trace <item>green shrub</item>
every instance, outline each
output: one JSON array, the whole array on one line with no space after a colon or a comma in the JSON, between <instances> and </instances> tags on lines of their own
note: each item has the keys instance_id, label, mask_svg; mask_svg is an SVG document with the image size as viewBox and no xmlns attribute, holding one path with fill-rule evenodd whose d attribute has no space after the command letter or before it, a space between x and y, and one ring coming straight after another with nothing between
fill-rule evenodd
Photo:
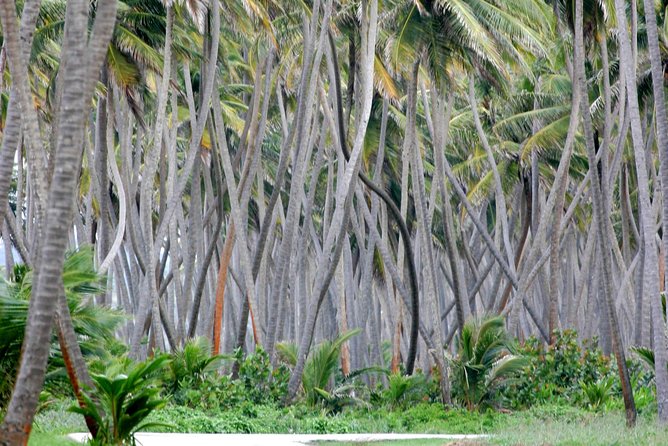
<instances>
[{"instance_id":1,"label":"green shrub","mask_svg":"<svg viewBox=\"0 0 668 446\"><path fill-rule=\"evenodd\" d=\"M587 403L589 408L596 410L605 405L611 399L611 392L614 382L614 376L608 376L600 380L592 383L587 383L583 381L580 381L580 386L584 395L584 399Z\"/></svg>"},{"instance_id":2,"label":"green shrub","mask_svg":"<svg viewBox=\"0 0 668 446\"><path fill-rule=\"evenodd\" d=\"M389 406L394 408L410 403L422 400L427 393L427 378L421 373L416 373L412 375L393 374L389 376L387 389L383 393L383 399Z\"/></svg>"},{"instance_id":3,"label":"green shrub","mask_svg":"<svg viewBox=\"0 0 668 446\"><path fill-rule=\"evenodd\" d=\"M522 357L512 354L510 340L505 330L505 323L502 317L497 317L469 320L464 326L456 343L457 347L457 356L451 360L453 389L453 396L469 410L488 407L496 402L497 391L528 362Z\"/></svg>"},{"instance_id":4,"label":"green shrub","mask_svg":"<svg viewBox=\"0 0 668 446\"><path fill-rule=\"evenodd\" d=\"M210 356L207 341L198 340L188 344L181 350L173 355L173 360L165 377L169 396L174 403L196 409L211 411L235 408L240 405L264 405L278 403L285 395L289 378L289 371L284 364L272 368L268 355L260 348L243 358L241 350L237 350L233 356ZM223 359L235 360L239 362L238 379L233 379L228 375L218 375L217 371Z\"/></svg>"},{"instance_id":5,"label":"green shrub","mask_svg":"<svg viewBox=\"0 0 668 446\"><path fill-rule=\"evenodd\" d=\"M255 352L248 355L242 359L240 350L235 351L236 359L240 362L238 384L242 386L243 394L245 400L258 404L266 404L275 403L281 401L287 393L287 388L289 380L290 374L289 370L284 363L272 368L268 354L261 348L257 348Z\"/></svg>"},{"instance_id":6,"label":"green shrub","mask_svg":"<svg viewBox=\"0 0 668 446\"><path fill-rule=\"evenodd\" d=\"M354 336L360 333L361 329L355 329L342 334L332 341L324 341L312 349L308 356L304 369L302 380L302 386L308 405L314 405L322 400L323 395L323 391L327 391L329 383L332 379L338 367L341 349L344 343ZM289 344L283 343L276 346L282 356L284 361L293 366L297 363L297 350L295 346Z\"/></svg>"},{"instance_id":7,"label":"green shrub","mask_svg":"<svg viewBox=\"0 0 668 446\"><path fill-rule=\"evenodd\" d=\"M171 360L168 365L164 380L165 385L172 392L177 391L183 387L195 387L207 380L215 377L216 373L225 357L222 355L211 355L211 347L209 341L203 337L199 337L187 341L184 346L171 353Z\"/></svg>"},{"instance_id":8,"label":"green shrub","mask_svg":"<svg viewBox=\"0 0 668 446\"><path fill-rule=\"evenodd\" d=\"M517 378L502 394L512 408L525 408L538 404L563 404L589 405L590 401L583 390L583 386L588 388L615 375L616 368L613 361L606 357L598 347L596 339L584 342L582 347L578 344L576 331L566 330L562 332L556 332L556 343L552 346L546 346L539 340L533 337L529 339L517 350L529 361ZM613 396L619 393L614 380L609 392Z\"/></svg>"},{"instance_id":9,"label":"green shrub","mask_svg":"<svg viewBox=\"0 0 668 446\"><path fill-rule=\"evenodd\" d=\"M156 377L169 360L168 355L161 355L145 362L136 364L129 370L127 375L119 374L112 377L101 375L92 376L96 388L83 391L84 406L73 405L69 410L94 419L99 427L92 440L92 444L105 445L135 445L134 434L143 429L156 426L154 422L146 421L147 417L154 411L164 406L167 402L158 397L160 391Z\"/></svg>"}]
</instances>

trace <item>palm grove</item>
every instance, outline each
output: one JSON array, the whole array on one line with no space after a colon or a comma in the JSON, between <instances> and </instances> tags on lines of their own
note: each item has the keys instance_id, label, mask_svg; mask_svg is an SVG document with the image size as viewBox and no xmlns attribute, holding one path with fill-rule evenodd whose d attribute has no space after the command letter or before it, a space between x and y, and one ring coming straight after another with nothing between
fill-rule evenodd
<instances>
[{"instance_id":1,"label":"palm grove","mask_svg":"<svg viewBox=\"0 0 668 446\"><path fill-rule=\"evenodd\" d=\"M654 349L659 421L668 422L668 377L664 293L668 226L668 127L664 93L664 64L668 25L664 3L647 0L452 0L172 1L0 0L1 41L2 144L0 154L0 224L8 281L20 262L32 271L29 312L17 376L0 435L19 445L28 437L44 376L54 327L73 383L91 381L72 327L62 271L66 252L92 245L97 272L106 275L104 291L93 299L96 306L119 308L128 316L116 332L134 359L178 348L197 335L211 339L213 353L263 348L274 362L282 341L292 342L296 349L285 404L298 394L308 353L314 343L360 328L341 348L342 372L377 364L410 374L417 368L439 372L442 402L451 403L447 358L465 321L486 314L503 315L508 332L522 340L533 335L550 345L559 329L574 328L582 339L598 335L603 350L616 358L629 425L636 419L625 358L631 345ZM383 348L389 345L392 360L384 364Z\"/></svg>"}]
</instances>

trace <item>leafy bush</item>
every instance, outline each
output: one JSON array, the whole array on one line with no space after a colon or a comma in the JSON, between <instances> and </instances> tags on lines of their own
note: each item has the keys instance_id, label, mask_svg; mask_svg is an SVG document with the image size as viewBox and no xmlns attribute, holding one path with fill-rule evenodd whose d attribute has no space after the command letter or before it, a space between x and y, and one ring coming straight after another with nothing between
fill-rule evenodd
<instances>
[{"instance_id":1,"label":"leafy bush","mask_svg":"<svg viewBox=\"0 0 668 446\"><path fill-rule=\"evenodd\" d=\"M427 378L421 373L416 373L412 375L393 374L389 376L387 389L383 393L383 398L390 407L398 407L405 404L422 400L427 391Z\"/></svg>"},{"instance_id":2,"label":"leafy bush","mask_svg":"<svg viewBox=\"0 0 668 446\"><path fill-rule=\"evenodd\" d=\"M160 391L156 377L169 360L168 355L161 355L147 361L134 365L127 374L119 374L113 377L102 375L92 375L95 389L85 391L82 396L85 403L84 407L72 406L69 410L95 420L99 428L92 440L92 444L107 445L136 445L134 434L139 431L159 424L145 420L152 412L164 406L167 402L158 396Z\"/></svg>"},{"instance_id":3,"label":"leafy bush","mask_svg":"<svg viewBox=\"0 0 668 446\"><path fill-rule=\"evenodd\" d=\"M268 355L262 348L257 348L255 352L242 359L240 349L235 352L236 357L240 364L238 378L245 400L258 404L263 404L276 403L282 400L286 394L290 375L288 368L283 363L273 368Z\"/></svg>"},{"instance_id":4,"label":"leafy bush","mask_svg":"<svg viewBox=\"0 0 668 446\"><path fill-rule=\"evenodd\" d=\"M285 365L272 367L268 356L264 350L260 348L243 358L241 350L237 350L233 356L211 356L207 340L199 339L190 342L182 349L172 354L172 361L165 377L167 391L175 404L212 411L234 408L245 403L261 405L274 404L280 401L286 393L289 379L289 371ZM228 375L218 375L217 371L222 360L230 360L234 359L239 362L239 371L237 380Z\"/></svg>"},{"instance_id":5,"label":"leafy bush","mask_svg":"<svg viewBox=\"0 0 668 446\"><path fill-rule=\"evenodd\" d=\"M583 381L580 382L580 386L583 392L585 401L587 401L588 407L595 410L598 409L606 403L611 398L611 392L614 382L614 376L608 376L598 381L591 383L587 383Z\"/></svg>"},{"instance_id":6,"label":"leafy bush","mask_svg":"<svg viewBox=\"0 0 668 446\"><path fill-rule=\"evenodd\" d=\"M472 410L492 405L495 400L497 390L528 363L523 357L512 355L510 341L505 330L505 324L502 317L489 317L480 320L476 319L469 321L465 324L457 341L457 357L451 360L452 368L453 394L468 410Z\"/></svg>"},{"instance_id":7,"label":"leafy bush","mask_svg":"<svg viewBox=\"0 0 668 446\"><path fill-rule=\"evenodd\" d=\"M199 337L187 341L184 346L171 353L171 360L168 365L167 372L164 380L168 389L173 392L178 390L182 387L192 387L214 376L217 370L225 358L221 355L210 355L211 349L209 341L205 338Z\"/></svg>"},{"instance_id":8,"label":"leafy bush","mask_svg":"<svg viewBox=\"0 0 668 446\"><path fill-rule=\"evenodd\" d=\"M543 403L560 403L589 405L590 401L583 391L583 386L588 388L616 374L614 363L598 348L596 339L584 342L582 347L578 344L576 331L570 330L556 333L556 341L554 345L546 347L541 341L532 336L518 351L529 361L518 377L504 392L505 397L513 408L524 408ZM613 386L609 390L613 395L617 395L617 389Z\"/></svg>"},{"instance_id":9,"label":"leafy bush","mask_svg":"<svg viewBox=\"0 0 668 446\"><path fill-rule=\"evenodd\" d=\"M360 333L361 329L355 329L342 334L332 341L324 341L311 350L305 364L302 380L302 386L307 402L311 406L322 400L323 392L327 390L329 383L338 367L339 360L341 349L344 343L354 336ZM282 356L284 361L293 366L297 363L297 351L294 345L282 343L276 346Z\"/></svg>"}]
</instances>

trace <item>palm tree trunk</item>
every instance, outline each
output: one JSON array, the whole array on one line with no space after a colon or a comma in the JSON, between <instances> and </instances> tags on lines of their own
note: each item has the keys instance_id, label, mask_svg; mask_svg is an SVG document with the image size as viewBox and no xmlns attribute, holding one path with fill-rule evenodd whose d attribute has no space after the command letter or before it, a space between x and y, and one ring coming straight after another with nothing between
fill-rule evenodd
<instances>
[{"instance_id":1,"label":"palm tree trunk","mask_svg":"<svg viewBox=\"0 0 668 446\"><path fill-rule=\"evenodd\" d=\"M431 227L429 223L427 204L425 195L424 176L418 138L416 131L417 105L417 90L420 62L416 62L413 67L409 85L406 112L407 119L406 124L404 150L408 150L411 157L412 176L415 201L417 226L422 249L420 249L421 258L424 266L422 270L423 276L423 294L429 306L429 312L431 316L434 340L434 344L441 346L444 345L439 303L436 293L433 247L431 240ZM440 374L440 381L441 398L444 405L450 405L451 399L448 376L442 349L431 352ZM458 322L460 329L464 326L465 318L465 310L461 301L457 307Z\"/></svg>"},{"instance_id":2,"label":"palm tree trunk","mask_svg":"<svg viewBox=\"0 0 668 446\"><path fill-rule=\"evenodd\" d=\"M436 106L433 118L435 128L434 133L434 157L439 178L438 184L442 206L444 230L447 247L447 254L452 272L453 290L458 327L462 328L471 310L468 302L463 271L460 262L457 257L457 247L454 226L454 217L450 200L445 181L446 177L444 170L446 162L445 156L450 120L454 99L454 93L450 92L446 100L447 104L443 104L443 100L439 97L435 102Z\"/></svg>"},{"instance_id":3,"label":"palm tree trunk","mask_svg":"<svg viewBox=\"0 0 668 446\"><path fill-rule=\"evenodd\" d=\"M315 14L311 18L311 35L305 36L304 61L304 69L302 73L299 102L296 119L296 146L294 157L293 173L287 212L282 241L276 264L274 282L279 287L270 304L266 341L264 346L267 352L273 360L280 306L286 298L288 283L289 258L292 251L295 231L299 219L301 204L301 194L298 189L303 187L303 180L307 164L306 153L310 139L309 134L309 125L313 120L313 108L320 65L324 51L325 38L332 9L331 3L327 2L324 7L322 24L318 34L316 34L318 20Z\"/></svg>"},{"instance_id":4,"label":"palm tree trunk","mask_svg":"<svg viewBox=\"0 0 668 446\"><path fill-rule=\"evenodd\" d=\"M370 0L367 11L367 1L362 2L361 52L360 71L361 93L361 106L356 129L356 133L350 159L346 164L345 171L338 185L336 206L323 248L316 274L316 299L306 317L304 332L300 340L297 361L289 382L285 403L293 400L300 385L308 352L313 339L315 325L320 307L329 287L341 254L352 203L352 198L355 188L354 180L358 175L361 163L361 154L371 111L373 91L374 59L378 20L378 4L377 0ZM328 2L328 10L332 4Z\"/></svg>"},{"instance_id":5,"label":"palm tree trunk","mask_svg":"<svg viewBox=\"0 0 668 446\"><path fill-rule=\"evenodd\" d=\"M169 83L171 76L172 32L174 20L174 9L168 5L166 13L166 24L165 39L163 51L163 66L162 77L158 89L158 103L156 113L156 121L153 134L153 143L145 154L145 161L140 192L140 212L141 230L145 244L145 255L147 262L144 272L145 276L144 294L141 298L130 345L130 356L136 358L140 357L140 343L145 331L145 326L153 307L153 303L157 298L155 271L156 257L154 253L153 204L153 188L154 178L158 165L158 160L163 140L163 129L166 118L166 108L169 90Z\"/></svg>"},{"instance_id":6,"label":"palm tree trunk","mask_svg":"<svg viewBox=\"0 0 668 446\"><path fill-rule=\"evenodd\" d=\"M91 389L95 387L89 374L75 333L72 324L71 318L61 278L59 285L60 290L58 298L55 327L67 374L73 389L74 394L80 407L85 407L85 403L82 397L82 384ZM99 429L97 422L91 417L86 416L85 419L86 424L93 438L96 436Z\"/></svg>"},{"instance_id":7,"label":"palm tree trunk","mask_svg":"<svg viewBox=\"0 0 668 446\"><path fill-rule=\"evenodd\" d=\"M601 290L605 300L611 331L612 345L617 361L626 412L627 425L634 426L637 415L625 359L625 354L621 338L617 316L612 294L612 262L610 250L606 240L610 223L605 198L601 189L601 178L605 178L597 171L596 151L592 123L586 91L585 64L586 55L583 39L583 0L576 0L575 15L575 55L574 59L576 86L582 93L581 107L584 124L585 140L590 167L593 173L590 183L596 224L598 228L600 255L602 259L603 286ZM623 0L615 0L617 11L619 37L622 54L630 57L630 48ZM635 76L628 65L628 58L625 63L622 57L622 65L628 67L625 71L627 86L630 107L633 103L632 97L636 95Z\"/></svg>"},{"instance_id":8,"label":"palm tree trunk","mask_svg":"<svg viewBox=\"0 0 668 446\"><path fill-rule=\"evenodd\" d=\"M63 55L71 62L62 67L63 83L63 95L58 112L60 121L55 154L55 171L50 190L42 244L36 277L31 299L18 376L6 416L0 429L0 436L2 444L26 444L30 433L40 391L44 382L51 330L57 302L53 297L59 295L64 256L73 214L73 201L81 160L83 144L83 134L87 105L91 100L92 90L85 88L100 67L102 59L97 57L101 48L107 48L115 22L117 2L113 1L100 4L98 8L93 33L88 44L87 31L88 3L81 0L71 0L67 5ZM7 19L5 1L2 6L3 28Z\"/></svg>"},{"instance_id":9,"label":"palm tree trunk","mask_svg":"<svg viewBox=\"0 0 668 446\"><path fill-rule=\"evenodd\" d=\"M212 353L216 355L220 353L220 348L223 314L224 302L227 274L234 245L235 235L235 230L234 223L230 223L228 227L224 246L219 268L217 282L215 297L213 339L213 349Z\"/></svg>"},{"instance_id":10,"label":"palm tree trunk","mask_svg":"<svg viewBox=\"0 0 668 446\"><path fill-rule=\"evenodd\" d=\"M383 200L398 226L402 243L398 251L398 265L403 277L404 263L404 257L407 262L409 281L411 289L411 324L409 336L409 348L406 356L406 372L409 376L413 373L418 341L419 311L419 293L417 277L410 234L405 219L408 202L407 192L408 188L408 173L410 165L410 158L405 150L402 157L401 194L400 210L387 193L362 172L358 174L364 184ZM348 159L350 157L346 144L342 103L340 74L332 35L330 33L329 38L334 68L334 84L336 89L338 120L338 131L344 156Z\"/></svg>"},{"instance_id":11,"label":"palm tree trunk","mask_svg":"<svg viewBox=\"0 0 668 446\"><path fill-rule=\"evenodd\" d=\"M644 0L644 11L653 85L653 92L656 121L656 135L660 161L660 171L662 192L663 264L668 264L668 119L666 115L664 88L664 69L660 50L655 8L655 3L650 0ZM649 295L653 303L654 343L658 414L658 419L661 424L668 424L668 352L666 351L665 326L660 294L658 292L655 296ZM649 243L648 250L654 251L653 243Z\"/></svg>"},{"instance_id":12,"label":"palm tree trunk","mask_svg":"<svg viewBox=\"0 0 668 446\"><path fill-rule=\"evenodd\" d=\"M37 114L33 104L28 73L28 66L35 27L39 13L41 0L26 1L22 11L20 27L18 30L15 1L3 0L0 3L0 17L3 29L3 45L9 67L14 79L7 108L6 122L3 131L2 145L0 147L0 197L8 197L11 182L15 151L20 149L21 133L26 144L33 181L33 191L36 195L37 217L42 218L41 210L46 200L46 186L44 178L45 169L44 152L42 147ZM5 206L0 206L0 222L4 221Z\"/></svg>"}]
</instances>

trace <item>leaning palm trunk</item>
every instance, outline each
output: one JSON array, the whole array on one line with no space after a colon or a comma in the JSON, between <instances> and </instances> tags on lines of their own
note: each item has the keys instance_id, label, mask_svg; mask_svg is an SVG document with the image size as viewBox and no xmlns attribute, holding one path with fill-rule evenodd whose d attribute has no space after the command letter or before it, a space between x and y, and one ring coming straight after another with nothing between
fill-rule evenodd
<instances>
[{"instance_id":1,"label":"leaning palm trunk","mask_svg":"<svg viewBox=\"0 0 668 446\"><path fill-rule=\"evenodd\" d=\"M417 105L417 88L420 64L418 62L414 64L409 86L407 104L407 119L406 124L404 150L409 151L411 158L412 175L416 209L416 217L421 246L420 253L424 264L423 273L423 293L429 306L429 312L431 316L434 336L434 344L438 346L444 346L442 325L440 316L441 312L436 291L433 247L431 240L431 228L429 222L424 182L424 175L416 129ZM440 373L440 383L441 397L443 404L447 405L451 403L449 383L443 348L430 352ZM464 326L464 308L458 304L458 323L460 328Z\"/></svg>"},{"instance_id":2,"label":"leaning palm trunk","mask_svg":"<svg viewBox=\"0 0 668 446\"><path fill-rule=\"evenodd\" d=\"M373 92L374 59L377 30L378 10L378 2L373 0L368 4L362 1L361 53L360 71L361 93L361 107L356 129L356 134L350 159L345 166L345 171L338 185L336 206L323 248L315 277L316 291L315 295L316 301L309 308L303 333L299 345L297 361L290 378L285 403L293 400L300 385L308 352L312 342L319 309L328 290L342 251L343 243L352 205L352 198L355 188L353 180L357 177L361 163L361 155L371 111ZM327 6L331 9L331 3Z\"/></svg>"},{"instance_id":3,"label":"leaning palm trunk","mask_svg":"<svg viewBox=\"0 0 668 446\"><path fill-rule=\"evenodd\" d=\"M42 148L37 113L34 107L28 73L28 66L35 27L38 17L41 1L37 0L26 1L22 12L20 28L16 27L17 22L15 1L3 0L0 4L4 40L3 45L12 75L13 81L0 151L0 197L8 197L11 181L14 155L20 144L22 136L26 144L29 164L32 174L32 187L35 194L36 218L40 220L46 197L44 150ZM4 221L6 206L0 206L0 224Z\"/></svg>"},{"instance_id":4,"label":"leaning palm trunk","mask_svg":"<svg viewBox=\"0 0 668 446\"><path fill-rule=\"evenodd\" d=\"M664 88L664 70L660 51L655 8L655 2L648 0L644 0L644 9L652 76L656 124L656 135L660 161L660 171L662 191L663 233L663 247L664 263L668 265L668 119L666 115ZM658 413L658 419L661 424L668 424L668 353L666 349L664 316L660 301L660 295L649 296L653 303L652 320L654 325L655 363ZM649 243L646 250L653 251L653 243Z\"/></svg>"},{"instance_id":5,"label":"leaning palm trunk","mask_svg":"<svg viewBox=\"0 0 668 446\"><path fill-rule=\"evenodd\" d=\"M457 249L454 222L454 217L445 179L446 178L444 170L445 162L445 148L448 142L447 140L454 99L454 92L450 91L445 102L443 97L437 96L434 105L435 112L433 116L434 128L434 156L438 180L438 187L441 199L445 239L448 258L452 272L453 292L455 299L455 307L459 329L463 326L470 312L470 306L467 300L465 281L461 263L457 258Z\"/></svg>"},{"instance_id":6,"label":"leaning palm trunk","mask_svg":"<svg viewBox=\"0 0 668 446\"><path fill-rule=\"evenodd\" d=\"M321 27L317 27L320 2L315 2L314 10L310 22L305 18L310 31L304 38L304 67L301 77L300 86L299 105L295 119L296 133L296 144L294 157L292 181L285 224L274 276L274 282L277 286L277 291L268 310L267 334L264 347L269 355L273 358L277 334L279 312L287 293L290 262L289 259L293 249L293 244L296 228L298 224L302 200L300 190L302 186L306 168L307 160L306 154L310 140L310 130L309 125L314 118L317 122L317 117L313 118L313 105L315 100L317 80L319 76L319 67L323 57L326 33L333 8L332 3L328 2L323 6L323 16Z\"/></svg>"},{"instance_id":7,"label":"leaning palm trunk","mask_svg":"<svg viewBox=\"0 0 668 446\"><path fill-rule=\"evenodd\" d=\"M136 358L140 356L141 339L144 333L147 319L154 306L153 304L157 297L155 270L156 257L154 253L153 223L152 219L153 213L153 180L158 167L158 162L163 140L163 129L166 119L166 109L171 75L172 33L174 18L174 9L168 5L166 15L166 27L163 54L163 68L162 77L158 89L158 101L154 131L154 141L145 154L145 163L140 191L140 215L141 227L145 244L144 253L147 263L144 269L144 292L140 299L138 316L136 320L130 345L131 356ZM157 314L154 314L153 321L157 320Z\"/></svg>"},{"instance_id":8,"label":"leaning palm trunk","mask_svg":"<svg viewBox=\"0 0 668 446\"><path fill-rule=\"evenodd\" d=\"M612 290L612 262L610 249L606 241L610 222L604 195L601 189L601 173L598 173L593 128L586 91L585 66L585 51L583 39L583 0L576 0L575 15L575 40L574 75L576 86L582 93L581 107L585 134L585 141L590 168L593 173L590 183L591 187L595 221L598 231L599 246L602 259L603 286L602 291L611 331L612 347L617 361L626 412L627 425L631 426L635 424L637 415L627 368ZM623 56L630 56L630 49L623 0L616 0L620 48L627 85L626 91L629 96L629 106L633 107L633 97L637 108L637 94L635 88L635 76L632 67L624 62ZM644 210L649 210L649 207L644 207L644 203L640 203ZM642 158L644 170L644 152ZM639 188L643 186L639 179ZM640 154L636 150L636 157Z\"/></svg>"},{"instance_id":9,"label":"leaning palm trunk","mask_svg":"<svg viewBox=\"0 0 668 446\"><path fill-rule=\"evenodd\" d=\"M59 295L65 250L73 214L73 200L81 161L86 110L92 96L94 83L110 40L115 20L117 3L113 1L101 3L98 8L91 38L87 40L88 3L81 0L68 1L67 8L63 53L69 62L61 67L63 79L62 98L59 109L59 125L55 155L55 170L49 193L48 207L44 224L44 236L37 265L38 269L32 293L19 371L16 383L4 422L0 428L0 436L4 444L26 444L29 436L39 396L44 380L49 350L49 341L57 300L52 297ZM2 18L7 18L3 11Z\"/></svg>"},{"instance_id":10,"label":"leaning palm trunk","mask_svg":"<svg viewBox=\"0 0 668 446\"><path fill-rule=\"evenodd\" d=\"M58 299L55 325L60 347L68 377L72 386L73 392L78 403L81 408L85 408L86 404L82 394L83 386L93 388L94 384L89 374L73 327L64 289L63 289L62 279L59 284L60 291L58 295ZM99 427L94 418L86 415L85 420L86 424L93 438L95 438Z\"/></svg>"},{"instance_id":11,"label":"leaning palm trunk","mask_svg":"<svg viewBox=\"0 0 668 446\"><path fill-rule=\"evenodd\" d=\"M411 238L405 218L408 204L408 172L410 165L410 158L407 151L403 151L401 180L402 188L400 210L385 190L380 187L362 171L358 173L360 180L378 197L382 199L399 228L402 243L399 248L398 255L399 270L403 271L404 257L407 261L408 277L411 292L411 303L410 307L411 317L411 324L409 336L409 345L405 363L407 375L413 374L417 349L419 318L419 294L417 274ZM341 96L340 73L333 40L330 32L329 37L334 69L334 85L336 89L338 134L344 156L349 160L350 156L346 143L346 134L344 128L344 116Z\"/></svg>"}]
</instances>

